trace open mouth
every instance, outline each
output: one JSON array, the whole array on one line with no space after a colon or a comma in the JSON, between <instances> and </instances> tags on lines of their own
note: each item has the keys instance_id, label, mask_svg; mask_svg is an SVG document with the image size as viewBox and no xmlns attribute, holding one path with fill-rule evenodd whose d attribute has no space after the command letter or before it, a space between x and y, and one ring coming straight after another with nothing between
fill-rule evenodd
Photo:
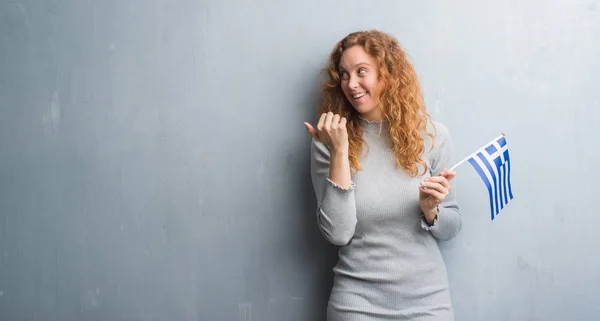
<instances>
[{"instance_id":1,"label":"open mouth","mask_svg":"<svg viewBox=\"0 0 600 321\"><path fill-rule=\"evenodd\" d=\"M357 100L363 97L367 94L365 91L364 93L360 93L352 95L353 99Z\"/></svg>"}]
</instances>

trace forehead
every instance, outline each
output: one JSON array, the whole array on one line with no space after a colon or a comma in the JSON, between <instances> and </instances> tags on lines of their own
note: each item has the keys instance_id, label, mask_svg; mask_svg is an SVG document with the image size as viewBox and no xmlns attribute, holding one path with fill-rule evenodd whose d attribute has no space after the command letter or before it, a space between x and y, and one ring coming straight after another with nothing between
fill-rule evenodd
<instances>
[{"instance_id":1,"label":"forehead","mask_svg":"<svg viewBox=\"0 0 600 321\"><path fill-rule=\"evenodd\" d=\"M347 49L343 52L340 60L339 67L343 69L351 69L361 65L375 66L376 62L374 58L365 51L362 47L357 45Z\"/></svg>"}]
</instances>

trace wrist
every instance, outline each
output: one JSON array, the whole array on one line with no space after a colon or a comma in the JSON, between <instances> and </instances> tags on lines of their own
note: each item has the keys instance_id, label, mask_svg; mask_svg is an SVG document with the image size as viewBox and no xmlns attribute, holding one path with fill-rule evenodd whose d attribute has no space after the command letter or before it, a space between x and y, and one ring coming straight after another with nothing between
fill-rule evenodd
<instances>
[{"instance_id":1,"label":"wrist","mask_svg":"<svg viewBox=\"0 0 600 321\"><path fill-rule=\"evenodd\" d=\"M437 207L434 208L428 211L424 211L424 214L426 222L430 225L432 225L437 218L439 212L439 208Z\"/></svg>"},{"instance_id":2,"label":"wrist","mask_svg":"<svg viewBox=\"0 0 600 321\"><path fill-rule=\"evenodd\" d=\"M342 146L336 146L332 147L331 153L337 156L344 156L348 154L348 146L346 145Z\"/></svg>"}]
</instances>

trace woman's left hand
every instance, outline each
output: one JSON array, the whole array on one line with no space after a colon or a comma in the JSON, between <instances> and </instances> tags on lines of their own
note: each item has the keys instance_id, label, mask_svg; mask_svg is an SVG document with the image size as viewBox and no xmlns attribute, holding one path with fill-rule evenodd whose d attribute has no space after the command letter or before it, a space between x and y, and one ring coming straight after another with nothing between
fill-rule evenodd
<instances>
[{"instance_id":1,"label":"woman's left hand","mask_svg":"<svg viewBox=\"0 0 600 321\"><path fill-rule=\"evenodd\" d=\"M419 200L421 209L425 215L426 221L432 225L437 216L439 204L445 199L451 189L450 180L456 176L456 172L448 169L443 169L438 176L425 178L421 183L419 190Z\"/></svg>"}]
</instances>

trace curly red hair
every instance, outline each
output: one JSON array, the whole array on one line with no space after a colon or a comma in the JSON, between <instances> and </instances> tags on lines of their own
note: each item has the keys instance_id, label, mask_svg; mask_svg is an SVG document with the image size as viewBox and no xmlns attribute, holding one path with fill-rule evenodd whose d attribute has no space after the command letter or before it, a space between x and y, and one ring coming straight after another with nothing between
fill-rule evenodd
<instances>
[{"instance_id":1,"label":"curly red hair","mask_svg":"<svg viewBox=\"0 0 600 321\"><path fill-rule=\"evenodd\" d=\"M393 151L396 156L398 166L404 168L413 176L419 175L418 163L423 167L423 174L427 169L427 164L420 158L424 149L423 133L433 140L434 136L425 130L430 117L426 110L422 93L416 72L406 53L394 37L381 31L371 30L351 33L335 45L330 55L328 64L323 70L326 76L326 80L322 88L322 102L319 108L320 113L334 112L348 119L347 126L349 141L349 158L351 167L357 171L361 169L359 159L362 153L363 140L361 124L358 113L346 98L341 88L340 83L339 63L344 50L359 45L379 63L378 73L379 81L383 83L383 88L380 99L380 104L384 117L390 123L389 130Z\"/></svg>"}]
</instances>

